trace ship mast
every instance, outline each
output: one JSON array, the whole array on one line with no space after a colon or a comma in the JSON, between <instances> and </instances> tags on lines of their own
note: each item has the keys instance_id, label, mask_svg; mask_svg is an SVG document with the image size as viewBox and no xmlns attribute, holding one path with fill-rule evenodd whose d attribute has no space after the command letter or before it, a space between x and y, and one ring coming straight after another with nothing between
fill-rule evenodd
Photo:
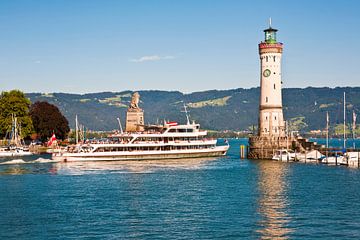
<instances>
[{"instance_id":1,"label":"ship mast","mask_svg":"<svg viewBox=\"0 0 360 240\"><path fill-rule=\"evenodd\" d=\"M117 118L118 123L120 128L120 133L123 134L123 129L121 123L120 118Z\"/></svg>"},{"instance_id":2,"label":"ship mast","mask_svg":"<svg viewBox=\"0 0 360 240\"><path fill-rule=\"evenodd\" d=\"M345 133L346 129L346 96L344 91L344 99L343 103L344 101L343 112L344 116L343 117L344 121L343 126L343 138L344 136L343 143L343 148L346 149L346 131Z\"/></svg>"},{"instance_id":3,"label":"ship mast","mask_svg":"<svg viewBox=\"0 0 360 240\"><path fill-rule=\"evenodd\" d=\"M186 104L184 102L184 111L186 115L187 121L187 125L190 125L190 121L188 113Z\"/></svg>"}]
</instances>

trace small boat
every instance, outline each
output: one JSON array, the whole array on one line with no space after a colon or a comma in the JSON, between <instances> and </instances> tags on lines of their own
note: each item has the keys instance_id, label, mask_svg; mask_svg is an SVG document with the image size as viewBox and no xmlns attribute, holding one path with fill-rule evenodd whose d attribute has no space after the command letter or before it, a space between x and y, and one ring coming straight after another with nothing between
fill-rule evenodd
<instances>
[{"instance_id":1,"label":"small boat","mask_svg":"<svg viewBox=\"0 0 360 240\"><path fill-rule=\"evenodd\" d=\"M276 151L272 159L272 160L283 161L294 161L295 159L295 154L292 150L282 149L284 150L280 150Z\"/></svg>"},{"instance_id":2,"label":"small boat","mask_svg":"<svg viewBox=\"0 0 360 240\"><path fill-rule=\"evenodd\" d=\"M18 123L17 119L14 114L12 117L12 129L10 133L10 138L7 140L9 145L0 147L0 157L8 157L25 156L32 155L32 153L30 152L28 147L26 147L23 141L20 136L20 131L18 130L20 127Z\"/></svg>"},{"instance_id":3,"label":"small boat","mask_svg":"<svg viewBox=\"0 0 360 240\"><path fill-rule=\"evenodd\" d=\"M345 155L346 159L347 157L348 166L351 167L359 167L359 162L360 152L346 152Z\"/></svg>"},{"instance_id":4,"label":"small boat","mask_svg":"<svg viewBox=\"0 0 360 240\"><path fill-rule=\"evenodd\" d=\"M317 162L325 157L322 153L317 150L313 150L303 153L297 153L295 154L295 158L297 161L304 162Z\"/></svg>"},{"instance_id":5,"label":"small boat","mask_svg":"<svg viewBox=\"0 0 360 240\"><path fill-rule=\"evenodd\" d=\"M345 157L341 155L337 155L333 156L325 157L321 160L321 163L331 165L347 165L347 161L346 157Z\"/></svg>"},{"instance_id":6,"label":"small boat","mask_svg":"<svg viewBox=\"0 0 360 240\"><path fill-rule=\"evenodd\" d=\"M32 155L28 148L12 146L8 146L10 147L1 147L0 150L0 157L10 157L23 156L27 156Z\"/></svg>"}]
</instances>

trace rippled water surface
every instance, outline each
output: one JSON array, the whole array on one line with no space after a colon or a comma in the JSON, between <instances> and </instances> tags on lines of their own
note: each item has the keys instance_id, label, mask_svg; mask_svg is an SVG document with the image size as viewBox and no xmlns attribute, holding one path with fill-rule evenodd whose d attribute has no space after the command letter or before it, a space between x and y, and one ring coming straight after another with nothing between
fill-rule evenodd
<instances>
[{"instance_id":1,"label":"rippled water surface","mask_svg":"<svg viewBox=\"0 0 360 240\"><path fill-rule=\"evenodd\" d=\"M360 170L347 168L314 164L292 163L281 163L270 161L239 160L239 146L247 140L232 140L228 157L212 159L189 159L170 161L83 163L56 163L49 161L49 155L20 159L0 159L0 239L245 239L312 239L316 238L331 239L360 239Z\"/></svg>"}]
</instances>

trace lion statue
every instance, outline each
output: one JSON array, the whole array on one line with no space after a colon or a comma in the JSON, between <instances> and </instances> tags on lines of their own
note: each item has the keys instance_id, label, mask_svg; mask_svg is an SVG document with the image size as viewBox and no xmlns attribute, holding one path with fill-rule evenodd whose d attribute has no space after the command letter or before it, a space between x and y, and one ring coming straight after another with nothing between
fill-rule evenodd
<instances>
[{"instance_id":1,"label":"lion statue","mask_svg":"<svg viewBox=\"0 0 360 240\"><path fill-rule=\"evenodd\" d=\"M133 93L131 100L130 107L130 108L135 109L139 109L139 105L137 104L139 104L140 94L137 92Z\"/></svg>"}]
</instances>

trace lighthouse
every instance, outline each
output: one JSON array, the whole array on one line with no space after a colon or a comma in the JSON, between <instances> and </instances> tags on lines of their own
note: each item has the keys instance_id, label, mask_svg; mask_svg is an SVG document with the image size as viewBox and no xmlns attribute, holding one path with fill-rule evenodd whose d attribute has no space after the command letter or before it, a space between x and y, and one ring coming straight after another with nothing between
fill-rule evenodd
<instances>
[{"instance_id":1,"label":"lighthouse","mask_svg":"<svg viewBox=\"0 0 360 240\"><path fill-rule=\"evenodd\" d=\"M283 49L283 44L277 41L276 35L278 30L271 27L271 19L270 19L268 28L264 30L265 39L258 44L260 61L260 92L259 107L258 130L258 134L249 137L248 159L271 159L276 151L280 149L287 149L300 146L295 138L287 135L283 113L282 104L282 82L281 61Z\"/></svg>"},{"instance_id":2,"label":"lighthouse","mask_svg":"<svg viewBox=\"0 0 360 240\"><path fill-rule=\"evenodd\" d=\"M264 30L265 36L265 40L259 43L260 69L260 88L259 119L258 136L279 137L283 137L286 135L285 130L285 125L282 108L282 91L281 68L281 60L283 49L283 44L277 41L276 34L278 30L271 27L271 19L270 19L268 28Z\"/></svg>"}]
</instances>

